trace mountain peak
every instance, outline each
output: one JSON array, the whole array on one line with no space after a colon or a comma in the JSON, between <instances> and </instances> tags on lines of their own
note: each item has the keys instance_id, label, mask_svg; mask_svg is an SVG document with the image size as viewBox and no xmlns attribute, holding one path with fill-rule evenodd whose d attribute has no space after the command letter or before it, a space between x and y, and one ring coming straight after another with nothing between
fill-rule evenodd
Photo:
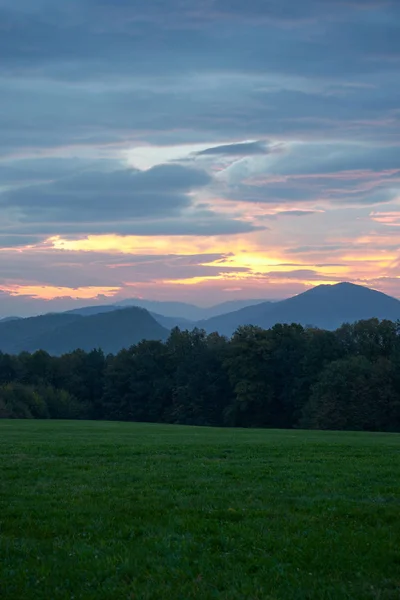
<instances>
[{"instance_id":1,"label":"mountain peak","mask_svg":"<svg viewBox=\"0 0 400 600\"><path fill-rule=\"evenodd\" d=\"M321 293L325 295L334 295L346 293L363 294L382 294L382 296L386 296L386 294L370 288L366 286L345 281L333 284L321 284L305 291L293 297L299 297L305 295L316 295ZM291 301L291 298L287 299Z\"/></svg>"},{"instance_id":2,"label":"mountain peak","mask_svg":"<svg viewBox=\"0 0 400 600\"><path fill-rule=\"evenodd\" d=\"M205 323L206 330L218 331L227 335L232 334L239 325L256 325L267 329L278 323L298 323L304 326L310 325L329 330L335 329L345 323L352 323L373 318L384 319L395 321L400 319L400 301L376 290L360 285L348 282L341 282L337 284L322 284L288 299L268 305L264 304L247 308L224 316L218 319L213 319Z\"/></svg>"}]
</instances>

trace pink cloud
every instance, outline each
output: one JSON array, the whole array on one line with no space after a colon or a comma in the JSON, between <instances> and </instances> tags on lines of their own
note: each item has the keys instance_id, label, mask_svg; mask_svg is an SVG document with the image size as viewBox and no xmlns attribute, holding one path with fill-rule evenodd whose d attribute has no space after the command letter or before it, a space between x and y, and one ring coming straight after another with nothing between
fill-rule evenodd
<instances>
[{"instance_id":1,"label":"pink cloud","mask_svg":"<svg viewBox=\"0 0 400 600\"><path fill-rule=\"evenodd\" d=\"M387 212L370 212L370 218L374 221L386 225L396 226L400 226L400 211L391 211Z\"/></svg>"}]
</instances>

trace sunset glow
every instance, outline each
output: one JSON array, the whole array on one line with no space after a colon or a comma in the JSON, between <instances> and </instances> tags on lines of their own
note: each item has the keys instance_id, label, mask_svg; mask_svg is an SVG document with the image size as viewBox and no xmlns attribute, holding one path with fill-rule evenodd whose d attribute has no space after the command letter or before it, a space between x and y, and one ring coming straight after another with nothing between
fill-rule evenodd
<instances>
[{"instance_id":1,"label":"sunset glow","mask_svg":"<svg viewBox=\"0 0 400 600\"><path fill-rule=\"evenodd\" d=\"M232 299L281 299L317 285L349 281L378 289L400 298L400 125L398 105L398 3L356 2L287 2L283 11L278 2L223 3L170 2L154 10L154 3L101 2L101 11L89 0L53 4L2 0L5 22L0 84L0 316L25 315L95 303L108 303L133 297L178 300L208 305ZM24 31L34 43L18 43L19 31Z\"/></svg>"},{"instance_id":2,"label":"sunset glow","mask_svg":"<svg viewBox=\"0 0 400 600\"><path fill-rule=\"evenodd\" d=\"M84 300L96 298L100 295L111 298L120 290L117 288L99 288L93 287L72 289L74 288L65 288L49 286L37 286L22 285L16 286L5 287L4 290L10 293L11 296L29 296L36 299L50 300L57 298L65 298L69 297L75 299Z\"/></svg>"}]
</instances>

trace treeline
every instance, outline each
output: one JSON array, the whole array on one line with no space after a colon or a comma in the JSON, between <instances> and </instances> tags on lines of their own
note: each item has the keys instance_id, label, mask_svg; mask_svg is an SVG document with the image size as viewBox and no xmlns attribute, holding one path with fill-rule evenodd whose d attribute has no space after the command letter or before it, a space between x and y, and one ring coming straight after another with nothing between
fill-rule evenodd
<instances>
[{"instance_id":1,"label":"treeline","mask_svg":"<svg viewBox=\"0 0 400 600\"><path fill-rule=\"evenodd\" d=\"M99 349L88 353L80 350L55 358L43 351L15 356L0 353L0 417L13 418L118 420L216 426L338 429L347 430L400 431L400 323L373 319L341 327L333 332L303 327L299 325L277 325L268 331L252 326L240 327L230 340L215 333L210 335L198 329L191 332L174 329L166 342L144 341L114 355L106 355Z\"/></svg>"}]
</instances>

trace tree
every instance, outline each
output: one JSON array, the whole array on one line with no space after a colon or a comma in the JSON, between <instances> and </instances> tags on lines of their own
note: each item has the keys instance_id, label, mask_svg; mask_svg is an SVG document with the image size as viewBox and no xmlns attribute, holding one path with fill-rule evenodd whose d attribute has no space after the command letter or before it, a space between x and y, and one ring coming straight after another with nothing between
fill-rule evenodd
<instances>
[{"instance_id":1,"label":"tree","mask_svg":"<svg viewBox=\"0 0 400 600\"><path fill-rule=\"evenodd\" d=\"M104 392L103 400L106 418L117 420L144 421L161 421L165 410L170 402L170 387L167 351L165 345L157 341L144 341L128 350L123 350L110 360L105 373Z\"/></svg>"},{"instance_id":2,"label":"tree","mask_svg":"<svg viewBox=\"0 0 400 600\"><path fill-rule=\"evenodd\" d=\"M239 327L230 341L216 333L209 335L203 330L181 331L177 328L172 330L166 342L144 341L115 355L105 356L101 349L88 352L78 350L55 358L42 351L12 356L0 353L0 418L86 418L176 423L196 425L291 428L297 426L327 429L360 429L386 431L400 431L400 323L371 319L352 324L346 324L333 332L292 324L279 324L267 330L252 326Z\"/></svg>"},{"instance_id":3,"label":"tree","mask_svg":"<svg viewBox=\"0 0 400 600\"><path fill-rule=\"evenodd\" d=\"M41 419L49 417L46 404L34 388L30 386L23 385L19 383L10 383L0 387L0 406L2 406L2 411L7 414L10 418L26 419L35 418Z\"/></svg>"},{"instance_id":4,"label":"tree","mask_svg":"<svg viewBox=\"0 0 400 600\"><path fill-rule=\"evenodd\" d=\"M245 426L272 427L292 427L295 422L295 412L298 400L298 393L303 377L303 360L307 343L307 332L302 326L294 324L290 325L276 325L268 331L252 326L240 327L235 333L232 339L229 357L226 363L231 382L235 393L235 400L229 412L230 424Z\"/></svg>"},{"instance_id":5,"label":"tree","mask_svg":"<svg viewBox=\"0 0 400 600\"><path fill-rule=\"evenodd\" d=\"M232 338L228 355L225 364L234 393L234 401L226 412L226 424L231 426L258 427L270 426L273 420L273 391L267 368L268 347L267 332L259 327L255 326L244 326L238 328Z\"/></svg>"},{"instance_id":6,"label":"tree","mask_svg":"<svg viewBox=\"0 0 400 600\"><path fill-rule=\"evenodd\" d=\"M19 362L17 357L6 354L0 352L0 385L6 384L11 382L16 381L19 376Z\"/></svg>"},{"instance_id":7,"label":"tree","mask_svg":"<svg viewBox=\"0 0 400 600\"><path fill-rule=\"evenodd\" d=\"M46 405L49 418L54 419L79 419L86 416L85 410L85 406L80 403L67 391L63 389L57 389L52 386L42 386L36 389L38 395Z\"/></svg>"},{"instance_id":8,"label":"tree","mask_svg":"<svg viewBox=\"0 0 400 600\"><path fill-rule=\"evenodd\" d=\"M391 415L397 394L393 386L393 370L391 362L387 358L382 358L373 363L364 356L352 356L331 363L322 371L316 383L312 388L310 399L304 410L303 426L318 429L353 430L366 430L373 431L391 428Z\"/></svg>"},{"instance_id":9,"label":"tree","mask_svg":"<svg viewBox=\"0 0 400 600\"><path fill-rule=\"evenodd\" d=\"M315 384L322 370L330 363L344 357L344 351L340 344L335 332L328 331L315 328L307 328L305 331L305 345L302 350L304 355L300 358L300 363L301 367L292 388L292 413L293 425L297 426L302 416L302 412L309 399L311 387Z\"/></svg>"},{"instance_id":10,"label":"tree","mask_svg":"<svg viewBox=\"0 0 400 600\"><path fill-rule=\"evenodd\" d=\"M53 367L55 359L46 352L42 350L39 350L31 354L24 352L20 354L18 358L19 360L20 373L19 380L24 384L33 386L47 384L51 382L53 378Z\"/></svg>"},{"instance_id":11,"label":"tree","mask_svg":"<svg viewBox=\"0 0 400 600\"><path fill-rule=\"evenodd\" d=\"M342 348L344 354L364 356L371 360L375 360L380 357L390 357L399 343L399 325L393 322L386 320L379 321L377 318L360 321L353 324L343 324L336 332L336 336Z\"/></svg>"},{"instance_id":12,"label":"tree","mask_svg":"<svg viewBox=\"0 0 400 600\"><path fill-rule=\"evenodd\" d=\"M171 367L172 381L172 403L167 415L167 421L176 423L196 425L222 425L224 412L232 398L231 388L228 377L223 365L228 343L225 337L214 334L207 336L205 331L195 328L192 332L173 330L166 344Z\"/></svg>"},{"instance_id":13,"label":"tree","mask_svg":"<svg viewBox=\"0 0 400 600\"><path fill-rule=\"evenodd\" d=\"M82 407L81 413L87 418L100 419L104 417L102 404L102 400L104 385L104 375L106 367L106 358L102 350L98 349L87 353L81 350L77 350L73 352L54 359L53 374L49 384L58 389L62 389L69 393Z\"/></svg>"}]
</instances>

